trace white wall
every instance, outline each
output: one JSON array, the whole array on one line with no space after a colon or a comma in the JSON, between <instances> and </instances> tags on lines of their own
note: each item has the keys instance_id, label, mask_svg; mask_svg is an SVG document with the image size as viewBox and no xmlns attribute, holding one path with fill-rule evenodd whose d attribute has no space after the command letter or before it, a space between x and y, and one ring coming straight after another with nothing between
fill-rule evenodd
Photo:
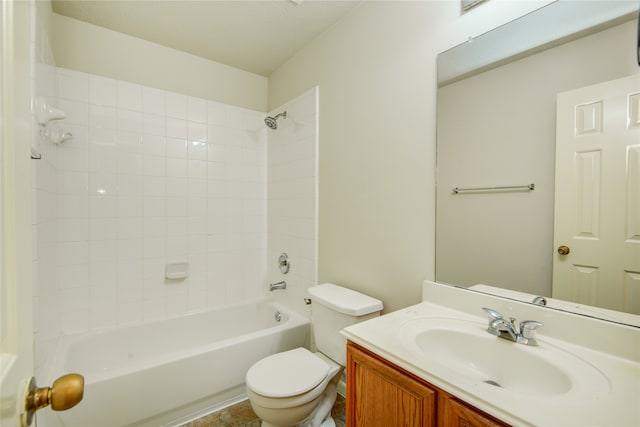
<instances>
[{"instance_id":1,"label":"white wall","mask_svg":"<svg viewBox=\"0 0 640 427\"><path fill-rule=\"evenodd\" d=\"M269 77L269 105L271 110L317 85L321 86L319 160L320 170L319 281L333 281L383 299L388 311L420 301L420 282L434 275L434 206L436 53L539 7L547 1L495 1L488 2L461 17L458 1L365 2L344 19L304 48ZM201 67L168 68L172 72L158 73L174 56L165 48L151 47L146 43L54 15L54 48L60 65L97 74L109 72L109 76L170 90L178 90L172 85L181 85L184 94L203 97L201 87L196 95L184 86L193 76L184 74L184 68L197 69ZM129 41L152 55L152 68L138 61L145 55L131 55L138 50L126 46ZM217 92L213 99L239 105ZM178 75L174 82L169 74Z\"/></svg>"},{"instance_id":2,"label":"white wall","mask_svg":"<svg viewBox=\"0 0 640 427\"><path fill-rule=\"evenodd\" d=\"M541 6L541 1L490 1L460 17L458 1L365 2L332 28L300 51L269 77L269 105L271 109L311 86L319 85L321 89L319 159L319 282L335 282L382 299L388 311L419 302L422 279L434 277L436 62L437 53Z\"/></svg>"},{"instance_id":3,"label":"white wall","mask_svg":"<svg viewBox=\"0 0 640 427\"><path fill-rule=\"evenodd\" d=\"M58 66L166 90L260 111L266 111L267 81L265 77L234 68L183 52L57 14L53 14L53 49Z\"/></svg>"}]
</instances>

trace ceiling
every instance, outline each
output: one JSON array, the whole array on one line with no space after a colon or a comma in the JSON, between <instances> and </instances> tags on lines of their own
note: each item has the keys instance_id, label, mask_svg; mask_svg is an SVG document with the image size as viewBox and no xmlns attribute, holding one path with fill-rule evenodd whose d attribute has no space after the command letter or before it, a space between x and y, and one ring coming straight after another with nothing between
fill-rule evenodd
<instances>
[{"instance_id":1,"label":"ceiling","mask_svg":"<svg viewBox=\"0 0 640 427\"><path fill-rule=\"evenodd\" d=\"M52 0L53 12L189 53L260 75L267 76L304 46L338 21L363 0L338 1L334 0L264 0L258 1L237 0Z\"/></svg>"}]
</instances>

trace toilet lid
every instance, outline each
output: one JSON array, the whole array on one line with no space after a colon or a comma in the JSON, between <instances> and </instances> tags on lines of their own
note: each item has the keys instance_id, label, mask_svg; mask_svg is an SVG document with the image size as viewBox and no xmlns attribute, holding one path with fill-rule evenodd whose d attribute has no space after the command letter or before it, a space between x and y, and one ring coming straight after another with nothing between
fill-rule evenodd
<instances>
[{"instance_id":1,"label":"toilet lid","mask_svg":"<svg viewBox=\"0 0 640 427\"><path fill-rule=\"evenodd\" d=\"M324 380L331 368L327 363L303 347L275 354L267 357L254 364L246 374L246 385L256 393L268 397L288 397L304 393L314 388Z\"/></svg>"}]
</instances>

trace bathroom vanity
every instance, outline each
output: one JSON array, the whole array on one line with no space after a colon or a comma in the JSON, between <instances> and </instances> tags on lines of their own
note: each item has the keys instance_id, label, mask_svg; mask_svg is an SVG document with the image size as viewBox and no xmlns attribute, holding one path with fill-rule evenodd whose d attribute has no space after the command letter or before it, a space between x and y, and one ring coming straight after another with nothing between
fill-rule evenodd
<instances>
[{"instance_id":1,"label":"bathroom vanity","mask_svg":"<svg viewBox=\"0 0 640 427\"><path fill-rule=\"evenodd\" d=\"M380 425L385 426L473 426L494 427L507 425L415 375L399 367L349 340L347 347L347 427Z\"/></svg>"},{"instance_id":2,"label":"bathroom vanity","mask_svg":"<svg viewBox=\"0 0 640 427\"><path fill-rule=\"evenodd\" d=\"M360 427L400 425L415 426L556 426L640 426L640 328L545 308L509 299L425 281L422 303L344 329L342 333L347 339L347 425ZM495 336L506 329L505 324L517 325L524 320L533 320L543 324L528 341L521 337ZM504 324L488 317L483 306L504 314ZM515 335L531 332L517 327Z\"/></svg>"}]
</instances>

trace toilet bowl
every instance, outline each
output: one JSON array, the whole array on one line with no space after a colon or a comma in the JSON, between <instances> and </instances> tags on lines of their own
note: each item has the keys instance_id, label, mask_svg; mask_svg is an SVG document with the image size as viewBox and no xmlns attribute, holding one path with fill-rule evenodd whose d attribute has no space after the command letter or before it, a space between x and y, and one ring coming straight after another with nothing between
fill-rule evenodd
<instances>
[{"instance_id":1,"label":"toilet bowl","mask_svg":"<svg viewBox=\"0 0 640 427\"><path fill-rule=\"evenodd\" d=\"M246 377L247 393L252 407L257 416L263 420L263 427L270 426L320 426L329 413L337 395L336 386L343 368L320 353L313 353L302 347L296 349L276 354L263 359L252 366L249 370ZM329 411L321 415L317 410L328 406Z\"/></svg>"},{"instance_id":2,"label":"toilet bowl","mask_svg":"<svg viewBox=\"0 0 640 427\"><path fill-rule=\"evenodd\" d=\"M262 427L335 427L330 414L337 395L337 386L346 360L346 339L338 333L346 326L378 316L382 308L382 303L378 300L354 291L331 284L323 284L311 287L308 291L312 298L311 321L318 352L313 353L305 348L298 348L269 356L255 363L248 371L246 377L246 391L252 407L257 416L262 420Z\"/></svg>"}]
</instances>

